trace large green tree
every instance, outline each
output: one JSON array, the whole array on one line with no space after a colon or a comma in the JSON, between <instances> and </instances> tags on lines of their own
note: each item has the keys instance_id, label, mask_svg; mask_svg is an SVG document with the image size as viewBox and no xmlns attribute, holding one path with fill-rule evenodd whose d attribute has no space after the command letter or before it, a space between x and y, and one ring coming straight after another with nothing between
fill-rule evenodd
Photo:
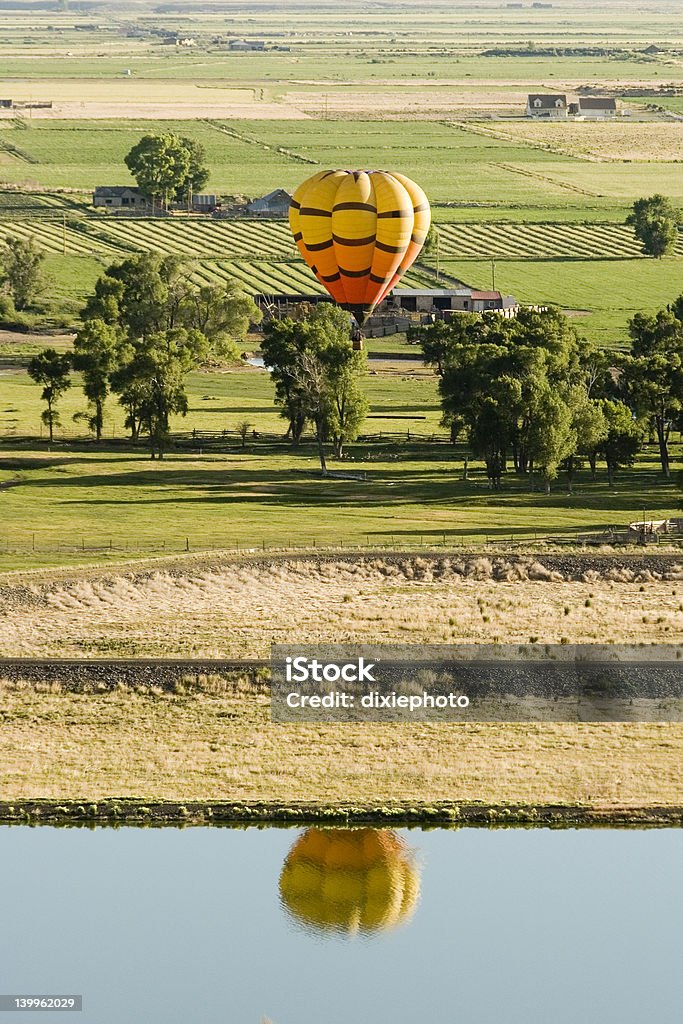
<instances>
[{"instance_id":1,"label":"large green tree","mask_svg":"<svg viewBox=\"0 0 683 1024\"><path fill-rule=\"evenodd\" d=\"M172 199L180 200L203 186L207 182L209 174L205 164L205 154L202 145L194 140L168 132L161 134L149 134L142 137L131 149L124 159L127 167L135 178L142 193L151 199L156 200L165 208Z\"/></svg>"},{"instance_id":2,"label":"large green tree","mask_svg":"<svg viewBox=\"0 0 683 1024\"><path fill-rule=\"evenodd\" d=\"M606 426L606 434L599 447L606 460L609 487L613 487L615 474L620 467L632 465L643 441L643 430L641 425L636 421L630 408L624 402L605 399L601 404Z\"/></svg>"},{"instance_id":3,"label":"large green tree","mask_svg":"<svg viewBox=\"0 0 683 1024\"><path fill-rule=\"evenodd\" d=\"M27 368L28 375L35 382L43 386L41 397L46 404L46 408L41 415L41 420L48 426L50 442L54 440L54 426L59 423L59 417L56 405L62 394L71 387L71 381L69 375L71 367L71 356L67 353L59 353L53 348L46 348L40 352L29 361Z\"/></svg>"},{"instance_id":4,"label":"large green tree","mask_svg":"<svg viewBox=\"0 0 683 1024\"><path fill-rule=\"evenodd\" d=\"M627 218L626 223L634 228L634 233L641 243L643 252L648 255L659 258L674 251L678 235L678 229L681 219L680 213L667 198L660 194L638 199L634 204L631 212Z\"/></svg>"},{"instance_id":5,"label":"large green tree","mask_svg":"<svg viewBox=\"0 0 683 1024\"><path fill-rule=\"evenodd\" d=\"M421 342L425 361L434 367L438 376L444 422L451 425L452 433L465 428L473 456L483 458L491 486L498 488L510 462L518 474L532 476L536 468L548 488L561 466L575 453L580 439L574 409L580 395L587 402L594 371L588 364L593 353L578 337L568 320L556 309L544 311L522 310L517 318L508 320L492 312L479 317L466 313L452 317L450 321L413 329L412 338Z\"/></svg>"},{"instance_id":6,"label":"large green tree","mask_svg":"<svg viewBox=\"0 0 683 1024\"><path fill-rule=\"evenodd\" d=\"M657 438L661 467L665 477L670 477L670 459L669 442L671 430L679 421L683 407L683 322L672 310L682 308L680 303L653 315L637 314L629 323L632 346L630 355L621 360L622 384L623 396L634 410L651 425Z\"/></svg>"}]
</instances>

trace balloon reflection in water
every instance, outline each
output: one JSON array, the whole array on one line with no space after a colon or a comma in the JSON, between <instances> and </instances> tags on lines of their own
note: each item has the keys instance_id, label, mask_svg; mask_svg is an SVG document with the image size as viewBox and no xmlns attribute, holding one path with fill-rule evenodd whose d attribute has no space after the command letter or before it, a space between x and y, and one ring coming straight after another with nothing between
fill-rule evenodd
<instances>
[{"instance_id":1,"label":"balloon reflection in water","mask_svg":"<svg viewBox=\"0 0 683 1024\"><path fill-rule=\"evenodd\" d=\"M310 828L301 835L287 857L280 878L280 895L284 907L298 922L315 930L350 934L379 932L403 924L410 918L418 902L420 885L419 872L409 848L394 831L367 828L357 829L322 829Z\"/></svg>"}]
</instances>

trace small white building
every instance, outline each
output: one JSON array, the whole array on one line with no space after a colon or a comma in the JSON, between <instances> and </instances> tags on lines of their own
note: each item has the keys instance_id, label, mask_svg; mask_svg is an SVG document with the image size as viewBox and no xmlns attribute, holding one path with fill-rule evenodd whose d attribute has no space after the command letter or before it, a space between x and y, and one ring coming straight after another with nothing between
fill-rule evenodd
<instances>
[{"instance_id":1,"label":"small white building","mask_svg":"<svg viewBox=\"0 0 683 1024\"><path fill-rule=\"evenodd\" d=\"M617 114L617 104L616 99L609 97L592 97L579 97L577 101L570 104L569 108L569 112L575 119L598 120L606 120L615 118Z\"/></svg>"},{"instance_id":2,"label":"small white building","mask_svg":"<svg viewBox=\"0 0 683 1024\"><path fill-rule=\"evenodd\" d=\"M566 94L528 94L526 114L527 117L549 119L566 119L568 115L568 106Z\"/></svg>"}]
</instances>

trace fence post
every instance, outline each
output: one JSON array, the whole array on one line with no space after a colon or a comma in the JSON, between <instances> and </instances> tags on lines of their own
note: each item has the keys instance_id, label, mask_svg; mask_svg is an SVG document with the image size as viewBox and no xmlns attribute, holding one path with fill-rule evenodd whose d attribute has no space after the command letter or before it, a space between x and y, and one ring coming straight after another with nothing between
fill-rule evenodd
<instances>
[{"instance_id":1,"label":"fence post","mask_svg":"<svg viewBox=\"0 0 683 1024\"><path fill-rule=\"evenodd\" d=\"M186 537L185 542L185 549L188 553L190 549L190 546L189 537Z\"/></svg>"}]
</instances>

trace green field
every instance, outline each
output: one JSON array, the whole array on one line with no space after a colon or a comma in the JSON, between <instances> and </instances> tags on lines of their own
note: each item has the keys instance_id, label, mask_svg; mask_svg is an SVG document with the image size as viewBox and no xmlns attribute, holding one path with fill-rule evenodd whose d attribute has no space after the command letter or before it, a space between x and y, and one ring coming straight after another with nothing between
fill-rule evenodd
<instances>
[{"instance_id":1,"label":"green field","mask_svg":"<svg viewBox=\"0 0 683 1024\"><path fill-rule=\"evenodd\" d=\"M167 548L178 551L189 536L191 548L274 546L328 543L331 537L346 544L442 543L477 537L530 539L547 534L566 534L625 523L642 515L642 509L657 518L676 513L680 500L676 485L661 480L654 446L649 446L633 470L621 473L616 489L610 491L602 470L596 482L581 474L575 496L568 496L561 477L550 497L529 490L529 483L509 476L500 494L488 490L483 466L473 463L469 481L461 480L465 445L450 446L439 424L440 413L435 378L415 364L369 364L381 372L367 377L365 384L371 407L362 438L348 449L347 458L333 467L366 475L362 480L320 480L314 444L309 440L297 451L280 442L285 426L273 403L273 388L268 373L244 368L189 376L190 411L186 418L174 417L178 446L162 463L151 463L144 447L137 449L126 443L119 406L109 399L103 449L75 440L84 430L71 419L86 404L76 385L59 404L63 422L54 445L21 439L41 432L39 390L22 371L0 370L0 482L19 481L2 492L1 566L83 556L83 549L112 547L112 557L126 550ZM236 431L244 420L258 433L242 451ZM672 449L675 462L683 455L677 440ZM202 434L226 431L225 438Z\"/></svg>"},{"instance_id":2,"label":"green field","mask_svg":"<svg viewBox=\"0 0 683 1024\"><path fill-rule=\"evenodd\" d=\"M65 188L93 189L96 185L133 183L122 159L144 133L171 129L198 140L205 148L211 176L207 189L218 193L259 195L278 187L293 189L307 176L322 168L339 166L399 168L422 185L433 202L482 205L500 209L600 210L609 218L615 208L624 209L632 198L658 190L683 203L683 180L678 163L662 161L599 164L520 141L474 132L451 122L358 120L354 122L314 120L294 121L75 121L63 120L26 122L0 121L0 182L46 189ZM683 130L683 125L671 125L671 131Z\"/></svg>"}]
</instances>

